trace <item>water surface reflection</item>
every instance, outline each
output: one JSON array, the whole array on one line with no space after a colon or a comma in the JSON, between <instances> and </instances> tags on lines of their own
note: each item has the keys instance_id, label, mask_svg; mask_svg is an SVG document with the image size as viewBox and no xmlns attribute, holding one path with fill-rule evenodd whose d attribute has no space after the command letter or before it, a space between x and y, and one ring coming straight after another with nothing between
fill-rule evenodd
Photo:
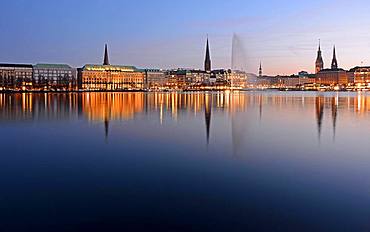
<instances>
[{"instance_id":1,"label":"water surface reflection","mask_svg":"<svg viewBox=\"0 0 370 232\"><path fill-rule=\"evenodd\" d=\"M247 93L191 93L187 94L173 93L90 93L78 94L74 93L68 94L34 94L30 93L16 94L0 94L0 122L21 121L36 121L49 120L60 121L82 119L93 122L104 124L106 136L108 136L110 121L125 121L134 120L142 115L158 116L158 123L163 124L163 119L177 121L183 114L187 117L195 117L200 114L204 114L206 142L209 143L212 117L212 111L226 113L227 118L231 119L232 137L236 147L243 139L243 131L247 130L248 123L263 123L264 117L264 110L276 110L285 114L286 120L293 119L298 120L302 117L301 112L313 116L311 111L315 110L318 136L320 140L324 117L324 112L331 112L332 130L334 140L335 138L338 114L342 113L345 117L354 117L350 120L356 120L367 115L370 110L370 95L347 93L343 94L335 93L278 93L255 92ZM259 115L255 118L243 118L244 113L257 110ZM273 115L267 115L265 120L270 120Z\"/></svg>"},{"instance_id":2,"label":"water surface reflection","mask_svg":"<svg viewBox=\"0 0 370 232\"><path fill-rule=\"evenodd\" d=\"M40 231L121 230L139 231L149 228L164 231L204 231L211 230L234 231L367 231L370 227L370 209L367 205L370 200L370 142L370 95L353 93L280 92L221 92L217 93L138 93L0 94L0 145L2 152L0 159L0 182L3 188L0 194L0 227L1 231L34 230Z\"/></svg>"}]
</instances>

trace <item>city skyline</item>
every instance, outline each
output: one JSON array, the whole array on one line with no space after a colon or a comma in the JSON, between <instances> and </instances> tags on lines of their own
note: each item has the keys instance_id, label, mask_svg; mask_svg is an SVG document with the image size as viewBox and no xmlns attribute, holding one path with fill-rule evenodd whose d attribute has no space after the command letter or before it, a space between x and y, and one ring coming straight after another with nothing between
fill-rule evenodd
<instances>
[{"instance_id":1,"label":"city skyline","mask_svg":"<svg viewBox=\"0 0 370 232\"><path fill-rule=\"evenodd\" d=\"M362 231L369 228L370 176L370 119L370 30L370 4L364 0L263 0L188 0L184 1L164 0L61 0L4 0L1 5L0 22L0 136L1 204L0 231L179 231L308 231Z\"/></svg>"},{"instance_id":2,"label":"city skyline","mask_svg":"<svg viewBox=\"0 0 370 232\"><path fill-rule=\"evenodd\" d=\"M104 47L103 61L99 64L86 64L82 67L73 68L66 64L12 64L0 63L0 91L120 91L183 90L187 91L212 90L220 91L227 90L266 89L264 88L292 90L323 90L328 91L349 90L353 91L368 90L370 86L370 66L357 66L349 70L345 70L339 67L336 52L336 45L333 46L333 55L330 69L326 67L322 57L321 41L319 41L315 66L315 73L311 74L302 70L298 74L270 76L263 73L262 60L259 64L258 76L249 74L238 68L239 60L244 54L236 50L240 45L239 38L234 34L233 42L232 69L212 69L212 65L209 38L206 39L204 66L204 70L184 69L169 70L140 68L133 66L111 64L109 60L108 43Z\"/></svg>"},{"instance_id":3,"label":"city skyline","mask_svg":"<svg viewBox=\"0 0 370 232\"><path fill-rule=\"evenodd\" d=\"M360 25L366 25L370 18L365 14L368 8L364 1L353 1L349 3L342 1L315 1L299 3L291 1L268 1L263 3L235 1L227 3L220 1L213 2L205 1L198 3L192 1L184 3L175 3L164 1L154 3L143 1L147 8L129 11L125 14L119 13L125 9L133 9L134 3L111 1L107 4L101 1L79 2L66 1L58 4L58 11L54 3L32 3L21 0L3 3L8 10L0 16L0 26L5 31L0 48L0 62L19 63L67 63L77 68L87 63L101 63L101 44L109 43L111 63L133 65L141 67L170 69L175 68L186 68L203 69L204 46L207 32L210 38L213 68L229 68L231 64L231 43L233 33L237 33L246 47L246 71L257 73L260 61L264 64L264 73L269 75L297 73L302 70L314 73L312 61L316 56L317 40L321 39L324 63L330 64L332 47L335 43L340 67L349 69L363 63L365 65L369 64L370 44L370 34ZM344 14L347 17L337 17Z\"/></svg>"}]
</instances>

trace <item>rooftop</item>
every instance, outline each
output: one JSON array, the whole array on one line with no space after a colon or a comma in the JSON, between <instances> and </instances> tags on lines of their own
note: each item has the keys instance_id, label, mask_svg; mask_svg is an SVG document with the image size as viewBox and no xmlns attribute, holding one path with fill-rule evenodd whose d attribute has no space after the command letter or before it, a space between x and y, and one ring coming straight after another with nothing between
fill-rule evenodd
<instances>
[{"instance_id":1,"label":"rooftop","mask_svg":"<svg viewBox=\"0 0 370 232\"><path fill-rule=\"evenodd\" d=\"M30 64L16 64L4 63L0 63L0 67L10 67L25 68L31 68L34 67Z\"/></svg>"},{"instance_id":2,"label":"rooftop","mask_svg":"<svg viewBox=\"0 0 370 232\"><path fill-rule=\"evenodd\" d=\"M65 64L47 64L39 63L41 64L37 64L33 67L35 68L44 69L71 69L71 67L69 65Z\"/></svg>"},{"instance_id":3,"label":"rooftop","mask_svg":"<svg viewBox=\"0 0 370 232\"><path fill-rule=\"evenodd\" d=\"M370 66L357 66L353 68L348 71L353 72L363 69L370 69Z\"/></svg>"},{"instance_id":4,"label":"rooftop","mask_svg":"<svg viewBox=\"0 0 370 232\"><path fill-rule=\"evenodd\" d=\"M131 66L113 65L102 65L90 64L86 64L83 68L83 70L90 71L106 71L125 72L143 72L143 70L139 69L138 70L135 66Z\"/></svg>"},{"instance_id":5,"label":"rooftop","mask_svg":"<svg viewBox=\"0 0 370 232\"><path fill-rule=\"evenodd\" d=\"M344 69L339 68L337 69L323 69L318 73L327 72L332 72L345 71Z\"/></svg>"}]
</instances>

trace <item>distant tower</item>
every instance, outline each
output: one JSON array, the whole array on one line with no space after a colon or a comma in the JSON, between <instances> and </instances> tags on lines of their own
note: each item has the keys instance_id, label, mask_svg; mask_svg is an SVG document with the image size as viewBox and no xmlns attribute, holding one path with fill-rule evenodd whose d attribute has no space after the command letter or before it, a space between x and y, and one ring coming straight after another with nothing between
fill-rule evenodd
<instances>
[{"instance_id":1,"label":"distant tower","mask_svg":"<svg viewBox=\"0 0 370 232\"><path fill-rule=\"evenodd\" d=\"M262 67L262 63L260 61L259 73L259 77L262 77L263 75Z\"/></svg>"},{"instance_id":2,"label":"distant tower","mask_svg":"<svg viewBox=\"0 0 370 232\"><path fill-rule=\"evenodd\" d=\"M211 70L211 64L210 53L209 46L208 35L207 37L206 49L205 64L205 68L204 68L206 72L210 72Z\"/></svg>"},{"instance_id":3,"label":"distant tower","mask_svg":"<svg viewBox=\"0 0 370 232\"><path fill-rule=\"evenodd\" d=\"M315 72L317 73L321 71L324 67L324 64L322 56L321 47L321 43L319 42L318 54L317 56L315 68Z\"/></svg>"},{"instance_id":4,"label":"distant tower","mask_svg":"<svg viewBox=\"0 0 370 232\"><path fill-rule=\"evenodd\" d=\"M104 57L104 61L103 65L111 65L109 63L108 52L108 48L106 43L105 45L105 50Z\"/></svg>"},{"instance_id":5,"label":"distant tower","mask_svg":"<svg viewBox=\"0 0 370 232\"><path fill-rule=\"evenodd\" d=\"M331 66L331 69L338 69L338 64L336 56L336 49L334 45L333 52L333 58Z\"/></svg>"}]
</instances>

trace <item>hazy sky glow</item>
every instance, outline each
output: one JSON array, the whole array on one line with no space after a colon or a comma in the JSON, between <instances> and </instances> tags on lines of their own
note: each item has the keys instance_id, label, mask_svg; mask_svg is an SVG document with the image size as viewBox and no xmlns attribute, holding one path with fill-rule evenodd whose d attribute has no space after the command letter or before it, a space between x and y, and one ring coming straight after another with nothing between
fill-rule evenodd
<instances>
[{"instance_id":1,"label":"hazy sky glow","mask_svg":"<svg viewBox=\"0 0 370 232\"><path fill-rule=\"evenodd\" d=\"M304 70L313 72L318 41L321 37L325 66L329 67L332 54L332 46L336 44L339 67L350 68L357 65L370 65L370 7L367 1L363 0L346 1L342 0L305 1L281 0L247 0L185 0L181 1L161 0L138 0L134 1L118 0L66 0L62 1L52 0L4 0L1 4L2 11L0 15L0 62L33 63L41 62L64 63L77 67L87 63L101 63L105 41L109 44L111 63L133 65L140 67L167 68L203 68L205 38L208 32L210 39L213 68L230 68L232 34L236 33L241 37L246 49L246 61L247 71L257 73L259 60L263 61L264 71L268 74L289 74Z\"/></svg>"}]
</instances>

